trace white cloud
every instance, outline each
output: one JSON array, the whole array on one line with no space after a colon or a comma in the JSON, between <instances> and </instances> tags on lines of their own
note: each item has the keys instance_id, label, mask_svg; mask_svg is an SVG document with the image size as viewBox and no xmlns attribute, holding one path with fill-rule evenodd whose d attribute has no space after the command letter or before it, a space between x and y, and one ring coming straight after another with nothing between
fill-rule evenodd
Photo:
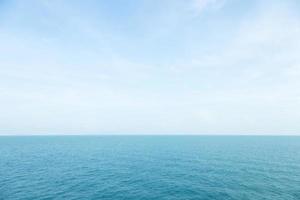
<instances>
[{"instance_id":1,"label":"white cloud","mask_svg":"<svg viewBox=\"0 0 300 200\"><path fill-rule=\"evenodd\" d=\"M198 14L202 12L206 9L208 8L219 9L225 4L225 0L192 0L193 8L195 12L195 14Z\"/></svg>"},{"instance_id":2,"label":"white cloud","mask_svg":"<svg viewBox=\"0 0 300 200\"><path fill-rule=\"evenodd\" d=\"M267 81L272 81L270 86L274 86L281 84L290 77L283 77L293 71L297 71L297 68L300 64L300 18L290 14L290 9L285 7L274 6L263 9L254 17L245 19L231 39L223 46L214 52L206 54L201 54L196 57L188 64L184 60L185 66L190 66L190 68L184 67L182 70L206 69L207 73L219 71L223 73L225 79L237 80L237 84L244 81L248 81L250 85L255 85L255 80L259 79ZM259 85L260 89L264 85Z\"/></svg>"}]
</instances>

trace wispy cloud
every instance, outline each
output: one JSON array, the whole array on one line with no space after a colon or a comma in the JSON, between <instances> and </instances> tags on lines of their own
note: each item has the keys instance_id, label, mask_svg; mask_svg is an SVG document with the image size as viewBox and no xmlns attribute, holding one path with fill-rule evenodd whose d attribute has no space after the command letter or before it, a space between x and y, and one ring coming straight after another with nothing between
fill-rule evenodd
<instances>
[{"instance_id":1,"label":"wispy cloud","mask_svg":"<svg viewBox=\"0 0 300 200\"><path fill-rule=\"evenodd\" d=\"M209 8L218 9L222 7L225 3L226 0L192 0L192 5L194 6L192 6L195 12L195 14L199 14Z\"/></svg>"}]
</instances>

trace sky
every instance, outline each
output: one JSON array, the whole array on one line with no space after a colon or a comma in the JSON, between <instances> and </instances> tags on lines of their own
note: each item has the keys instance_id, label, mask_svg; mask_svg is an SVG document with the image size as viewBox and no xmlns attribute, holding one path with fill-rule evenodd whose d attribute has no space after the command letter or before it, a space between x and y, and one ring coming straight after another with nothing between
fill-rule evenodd
<instances>
[{"instance_id":1,"label":"sky","mask_svg":"<svg viewBox=\"0 0 300 200\"><path fill-rule=\"evenodd\" d=\"M31 134L204 134L263 134L300 135L300 0L108 0L0 0L0 135Z\"/></svg>"}]
</instances>

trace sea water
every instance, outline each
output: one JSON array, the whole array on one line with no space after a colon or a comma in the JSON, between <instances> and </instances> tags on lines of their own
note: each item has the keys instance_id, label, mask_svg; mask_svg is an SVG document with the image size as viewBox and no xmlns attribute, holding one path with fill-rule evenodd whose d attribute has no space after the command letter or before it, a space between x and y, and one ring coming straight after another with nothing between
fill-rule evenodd
<instances>
[{"instance_id":1,"label":"sea water","mask_svg":"<svg viewBox=\"0 0 300 200\"><path fill-rule=\"evenodd\" d=\"M300 137L252 136L28 136L24 137L14 136L1 136L0 141L0 200L64 199L70 200L75 199L144 200L157 200L222 199L285 200L300 200Z\"/></svg>"}]
</instances>

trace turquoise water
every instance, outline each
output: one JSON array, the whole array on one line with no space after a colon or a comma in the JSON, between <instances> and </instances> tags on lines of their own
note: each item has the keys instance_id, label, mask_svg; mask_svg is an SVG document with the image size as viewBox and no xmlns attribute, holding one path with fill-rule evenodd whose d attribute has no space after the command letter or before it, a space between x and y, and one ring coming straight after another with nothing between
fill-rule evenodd
<instances>
[{"instance_id":1,"label":"turquoise water","mask_svg":"<svg viewBox=\"0 0 300 200\"><path fill-rule=\"evenodd\" d=\"M120 199L137 200L160 199L166 200L211 199L222 199L285 200L300 199L300 137L266 137L244 136L109 136L51 136L47 137L29 136L27 137L0 137L0 199L9 200L22 199L26 200L39 199Z\"/></svg>"}]
</instances>

